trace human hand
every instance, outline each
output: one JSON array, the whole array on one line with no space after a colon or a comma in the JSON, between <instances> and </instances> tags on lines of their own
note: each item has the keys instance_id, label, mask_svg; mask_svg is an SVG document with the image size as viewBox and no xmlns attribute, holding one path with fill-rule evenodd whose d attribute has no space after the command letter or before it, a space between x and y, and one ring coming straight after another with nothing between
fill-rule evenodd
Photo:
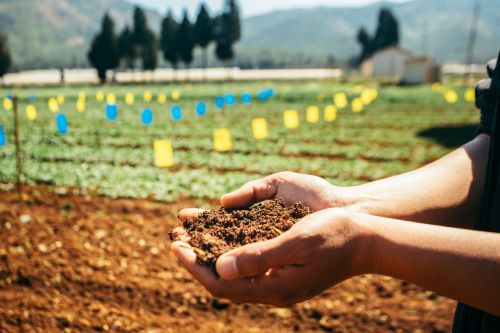
<instances>
[{"instance_id":1,"label":"human hand","mask_svg":"<svg viewBox=\"0 0 500 333\"><path fill-rule=\"evenodd\" d=\"M187 244L188 238L184 238L185 242L173 242L171 249L186 269L214 296L240 302L268 304L278 306L287 306L303 301L348 278L368 271L370 263L369 236L361 224L356 222L355 214L342 209L325 209L307 216L297 223L288 231L278 237L271 240L247 245L231 251L220 257L216 264L217 275L208 267L199 265L195 251Z\"/></svg>"}]
</instances>

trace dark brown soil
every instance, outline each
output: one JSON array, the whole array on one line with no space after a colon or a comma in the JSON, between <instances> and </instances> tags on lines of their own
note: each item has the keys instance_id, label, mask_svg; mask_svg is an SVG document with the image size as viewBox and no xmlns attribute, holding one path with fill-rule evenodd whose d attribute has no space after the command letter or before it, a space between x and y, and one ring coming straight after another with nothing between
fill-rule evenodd
<instances>
[{"instance_id":1,"label":"dark brown soil","mask_svg":"<svg viewBox=\"0 0 500 333\"><path fill-rule=\"evenodd\" d=\"M215 299L177 263L177 259L169 253L168 231L178 225L177 215L179 210L186 207L214 206L216 201L198 201L185 198L174 204L160 204L145 200L118 200L70 191L64 196L54 194L53 189L45 187L26 187L30 200L19 202L14 191L3 191L0 183L0 333L31 332L56 333L99 332L149 333L172 332L228 333L329 332L369 333L374 332L450 332L455 302L409 283L386 277L366 275L350 279L326 291L319 296L287 309L279 309L267 306L230 303Z\"/></svg>"},{"instance_id":2,"label":"dark brown soil","mask_svg":"<svg viewBox=\"0 0 500 333\"><path fill-rule=\"evenodd\" d=\"M213 265L221 255L231 250L248 244L271 239L276 237L288 230L303 217L311 213L308 207L299 202L288 207L283 199L265 201L247 209L235 210L223 209L206 211L195 218L189 218L182 224L189 238L189 244L195 248L200 264ZM172 240L178 240L178 236L173 232L169 234Z\"/></svg>"}]
</instances>

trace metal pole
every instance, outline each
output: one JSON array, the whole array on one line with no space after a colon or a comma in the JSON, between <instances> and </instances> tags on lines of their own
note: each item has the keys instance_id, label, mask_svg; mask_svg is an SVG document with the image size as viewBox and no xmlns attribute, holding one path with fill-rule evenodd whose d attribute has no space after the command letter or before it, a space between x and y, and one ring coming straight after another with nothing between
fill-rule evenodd
<instances>
[{"instance_id":1,"label":"metal pole","mask_svg":"<svg viewBox=\"0 0 500 333\"><path fill-rule=\"evenodd\" d=\"M15 145L16 151L17 173L17 189L19 200L22 200L23 196L22 197L23 192L22 183L22 168L21 147L19 125L18 101L18 96L13 96L13 104L15 131Z\"/></svg>"}]
</instances>

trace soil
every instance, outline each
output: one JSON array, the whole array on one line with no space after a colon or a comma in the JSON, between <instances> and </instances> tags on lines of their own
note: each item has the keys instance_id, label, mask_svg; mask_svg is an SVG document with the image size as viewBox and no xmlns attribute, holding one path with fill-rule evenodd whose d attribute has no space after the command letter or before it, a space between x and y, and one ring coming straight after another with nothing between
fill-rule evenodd
<instances>
[{"instance_id":1,"label":"soil","mask_svg":"<svg viewBox=\"0 0 500 333\"><path fill-rule=\"evenodd\" d=\"M200 264L212 266L221 255L231 250L248 244L275 238L288 230L303 217L311 213L310 209L300 202L288 207L283 199L265 201L247 209L233 210L223 209L206 211L195 218L190 218L183 222L183 226L189 238L189 244L195 248ZM171 232L170 236L171 240L180 240L181 236Z\"/></svg>"},{"instance_id":2,"label":"soil","mask_svg":"<svg viewBox=\"0 0 500 333\"><path fill-rule=\"evenodd\" d=\"M174 204L161 204L146 200L111 199L80 191L45 187L25 187L29 199L21 203L12 188L0 185L0 332L159 332L199 332L203 333L236 332L450 332L455 302L406 282L381 276L363 275L349 280L308 301L286 309L280 309L267 306L231 303L213 298L180 266L168 250L170 243L166 234L179 224L177 216L179 210L188 207L213 207L217 202L183 199Z\"/></svg>"}]
</instances>

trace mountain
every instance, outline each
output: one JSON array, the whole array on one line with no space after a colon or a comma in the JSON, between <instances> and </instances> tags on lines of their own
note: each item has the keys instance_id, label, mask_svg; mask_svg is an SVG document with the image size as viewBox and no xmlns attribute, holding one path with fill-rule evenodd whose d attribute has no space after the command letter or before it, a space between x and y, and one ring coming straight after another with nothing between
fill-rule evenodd
<instances>
[{"instance_id":1,"label":"mountain","mask_svg":"<svg viewBox=\"0 0 500 333\"><path fill-rule=\"evenodd\" d=\"M355 39L358 29L364 25L372 34L375 29L378 12L384 6L391 8L400 21L402 46L419 53L431 52L441 61L464 61L473 4L470 0L416 0L402 3L379 3L363 7L350 8L342 7L327 7L278 11L245 19L243 23L243 39L238 45L237 64L244 67L301 66L324 66L329 58L335 58L338 62L342 62L359 53L359 47ZM108 10L117 22L117 32L131 19L133 8L132 3L122 0L0 0L0 29L8 34L16 68L36 68L87 65L86 56L91 37L99 30L101 17ZM496 0L482 0L483 5L476 46L475 61L482 62L495 56L500 48L500 11ZM146 10L152 30L159 31L161 14L153 10Z\"/></svg>"}]
</instances>

